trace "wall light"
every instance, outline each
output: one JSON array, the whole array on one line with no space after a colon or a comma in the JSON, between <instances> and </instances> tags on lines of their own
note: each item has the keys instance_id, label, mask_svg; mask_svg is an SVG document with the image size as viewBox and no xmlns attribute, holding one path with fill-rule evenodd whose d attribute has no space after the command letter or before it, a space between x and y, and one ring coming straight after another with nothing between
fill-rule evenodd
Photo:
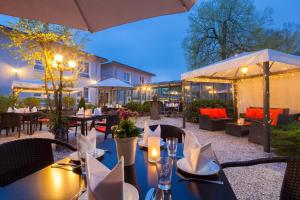
<instances>
[{"instance_id":1,"label":"wall light","mask_svg":"<svg viewBox=\"0 0 300 200\"><path fill-rule=\"evenodd\" d=\"M91 80L92 85L93 84L95 84L99 81L95 80Z\"/></svg>"},{"instance_id":2,"label":"wall light","mask_svg":"<svg viewBox=\"0 0 300 200\"><path fill-rule=\"evenodd\" d=\"M248 70L249 70L247 66L243 66L242 68L241 66L241 70L244 75L247 74Z\"/></svg>"}]
</instances>

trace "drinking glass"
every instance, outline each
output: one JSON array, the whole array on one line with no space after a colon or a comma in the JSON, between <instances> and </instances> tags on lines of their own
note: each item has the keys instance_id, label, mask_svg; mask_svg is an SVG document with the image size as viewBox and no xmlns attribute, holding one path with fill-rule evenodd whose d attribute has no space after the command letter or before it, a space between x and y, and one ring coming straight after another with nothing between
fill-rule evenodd
<instances>
[{"instance_id":1,"label":"drinking glass","mask_svg":"<svg viewBox=\"0 0 300 200\"><path fill-rule=\"evenodd\" d=\"M172 168L173 163L171 158L167 157L159 157L156 162L156 166L158 177L158 188L162 190L170 190L171 186Z\"/></svg>"},{"instance_id":2,"label":"drinking glass","mask_svg":"<svg viewBox=\"0 0 300 200\"><path fill-rule=\"evenodd\" d=\"M168 138L166 139L167 145L168 156L171 157L176 157L177 153L177 150L178 138L170 137L172 138Z\"/></svg>"}]
</instances>

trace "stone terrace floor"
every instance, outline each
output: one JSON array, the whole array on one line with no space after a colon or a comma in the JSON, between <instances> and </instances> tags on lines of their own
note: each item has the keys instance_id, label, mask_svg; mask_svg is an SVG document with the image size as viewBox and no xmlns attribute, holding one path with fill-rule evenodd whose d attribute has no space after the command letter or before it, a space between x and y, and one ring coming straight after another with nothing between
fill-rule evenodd
<instances>
[{"instance_id":1,"label":"stone terrace floor","mask_svg":"<svg viewBox=\"0 0 300 200\"><path fill-rule=\"evenodd\" d=\"M285 168L285 164L265 164L251 167L232 168L224 170L229 181L238 199L245 200L272 200L279 199L279 196ZM247 137L240 138L228 135L227 135L222 131L212 132L199 129L198 124L188 123L185 130L187 134L191 132L195 133L198 137L199 141L203 144L211 142L214 150L218 159L221 163L231 161L246 160L273 156L270 154L264 153L262 146L254 144L248 142ZM138 127L143 127L144 121L149 120L149 124L168 124L180 127L182 126L182 118L172 118L162 117L162 119L158 121L153 121L148 119L150 117L139 117L136 123ZM41 131L35 132L33 136L28 136L22 133L21 138L36 137L44 137L53 138L52 134L45 130ZM0 144L9 141L17 139L15 134L10 134L8 138L5 135L3 130L0 139ZM71 152L65 151L61 152L56 152L55 156L56 160L60 159L68 155ZM70 143L75 146L76 143L74 133L70 132ZM97 142L103 141L103 135L97 135Z\"/></svg>"}]
</instances>

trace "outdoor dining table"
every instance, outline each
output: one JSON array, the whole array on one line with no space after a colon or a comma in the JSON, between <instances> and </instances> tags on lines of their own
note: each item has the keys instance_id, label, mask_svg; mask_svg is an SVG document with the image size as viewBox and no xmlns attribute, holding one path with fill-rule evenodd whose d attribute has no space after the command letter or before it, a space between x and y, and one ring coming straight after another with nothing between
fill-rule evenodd
<instances>
[{"instance_id":1,"label":"outdoor dining table","mask_svg":"<svg viewBox=\"0 0 300 200\"><path fill-rule=\"evenodd\" d=\"M41 200L46 199L60 199L60 200L77 198L85 183L81 175L75 172L62 169L54 168L49 166L35 173L6 186L0 190L0 199L37 199ZM217 200L223 200L227 199L234 200L236 197L222 169L217 178L225 183L222 185L198 181L186 181L181 179L177 174L176 163L176 159L174 159L173 171L171 189L168 194L172 200L193 199L197 199L204 200L208 199ZM135 164L133 166L125 167L125 181L135 186L138 190L140 199L144 200L148 190L151 188L156 188L158 184L156 168L154 164L150 164L147 160L147 151L137 148ZM98 144L96 147L108 150L103 157L98 160L111 169L117 164L117 155L114 139L108 139L103 142ZM178 156L182 156L182 145L178 144ZM66 158L58 162L68 162L70 158ZM166 154L166 149L162 150L162 154Z\"/></svg>"},{"instance_id":2,"label":"outdoor dining table","mask_svg":"<svg viewBox=\"0 0 300 200\"><path fill-rule=\"evenodd\" d=\"M32 135L33 133L33 122L37 119L40 114L40 112L13 112L16 114L20 116L21 116L22 119L28 122L27 127L27 134Z\"/></svg>"},{"instance_id":3,"label":"outdoor dining table","mask_svg":"<svg viewBox=\"0 0 300 200\"><path fill-rule=\"evenodd\" d=\"M70 120L74 121L78 121L80 122L81 130L81 134L83 135L87 135L85 126L88 121L100 120L106 117L107 116L106 114L96 115L80 115L76 114L78 115L69 115L66 117Z\"/></svg>"}]
</instances>

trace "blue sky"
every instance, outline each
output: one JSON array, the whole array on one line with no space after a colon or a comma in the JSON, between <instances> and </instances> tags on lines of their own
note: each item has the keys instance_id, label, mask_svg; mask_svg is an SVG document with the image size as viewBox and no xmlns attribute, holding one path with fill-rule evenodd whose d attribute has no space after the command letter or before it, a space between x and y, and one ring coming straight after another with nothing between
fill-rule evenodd
<instances>
[{"instance_id":1,"label":"blue sky","mask_svg":"<svg viewBox=\"0 0 300 200\"><path fill-rule=\"evenodd\" d=\"M157 74L153 81L159 81L176 80L180 79L180 74L188 70L187 68L184 56L184 52L181 45L184 37L188 28L188 17L189 13L184 13L168 16L158 17L116 27L88 35L91 41L87 44L86 51L109 59L118 61L156 74ZM274 26L279 27L286 22L291 22L300 23L300 17L299 13L300 9L300 0L254 0L255 4L258 10L262 10L266 7L271 7L274 12L273 16L274 22ZM5 24L9 17L3 16L0 15L0 24Z\"/></svg>"}]
</instances>

